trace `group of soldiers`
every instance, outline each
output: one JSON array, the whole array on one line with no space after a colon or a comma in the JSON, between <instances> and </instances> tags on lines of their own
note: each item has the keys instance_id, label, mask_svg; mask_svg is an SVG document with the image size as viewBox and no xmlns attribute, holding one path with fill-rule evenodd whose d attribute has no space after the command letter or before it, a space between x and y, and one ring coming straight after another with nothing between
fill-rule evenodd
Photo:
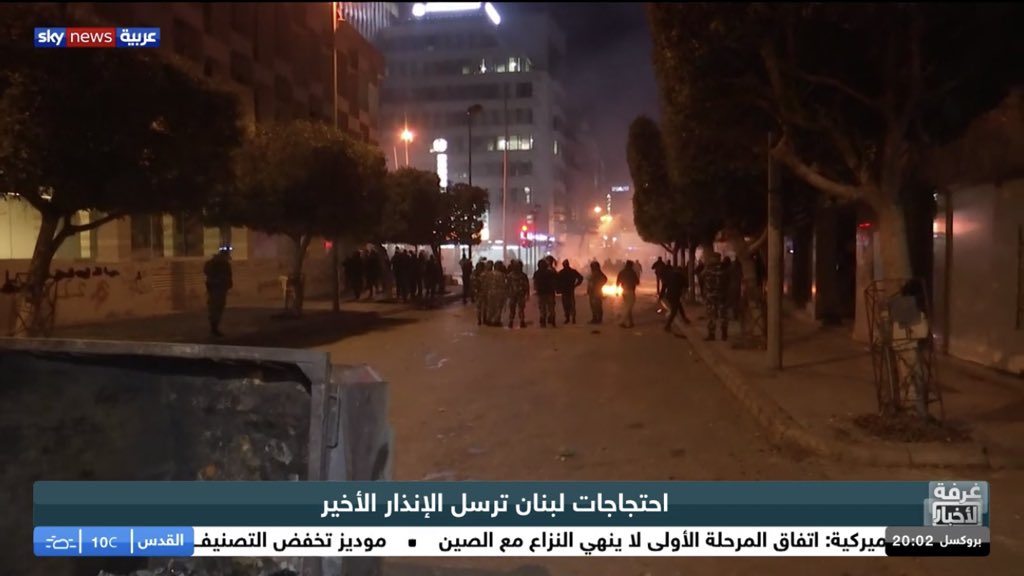
<instances>
[{"instance_id":1,"label":"group of soldiers","mask_svg":"<svg viewBox=\"0 0 1024 576\"><path fill-rule=\"evenodd\" d=\"M460 263L464 285L463 303L472 301L476 304L478 326L503 326L506 308L508 312L507 326L512 329L518 320L519 328L526 328L525 310L531 291L531 281L525 272L523 262L515 259L509 262L481 260L474 267L465 253ZM577 320L576 305L576 290L586 281L592 315L591 323L601 323L603 315L602 289L608 280L596 262L591 264L591 273L587 279L579 272L573 268L568 260L563 260L560 271L554 256L549 256L537 263L537 270L533 275L533 290L537 297L540 327L556 327L556 296L561 295L564 324L575 324Z\"/></svg>"}]
</instances>

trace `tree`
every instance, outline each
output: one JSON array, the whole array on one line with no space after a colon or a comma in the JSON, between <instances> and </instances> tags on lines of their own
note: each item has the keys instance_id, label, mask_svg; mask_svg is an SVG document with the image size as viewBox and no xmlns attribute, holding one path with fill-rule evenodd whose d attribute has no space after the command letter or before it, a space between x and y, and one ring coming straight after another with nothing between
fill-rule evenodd
<instances>
[{"instance_id":1,"label":"tree","mask_svg":"<svg viewBox=\"0 0 1024 576\"><path fill-rule=\"evenodd\" d=\"M416 245L439 246L445 239L445 235L442 231L444 220L439 177L433 172L409 168L402 168L396 171L388 173L386 183L386 201L382 229L383 237L388 241Z\"/></svg>"},{"instance_id":2,"label":"tree","mask_svg":"<svg viewBox=\"0 0 1024 576\"><path fill-rule=\"evenodd\" d=\"M242 137L236 96L211 86L205 80L147 50L42 50L33 48L33 28L60 20L57 13L45 7L6 5L0 11L0 188L37 209L42 219L27 276L26 293L20 298L18 334L43 335L48 329L42 307L45 301L51 262L58 248L70 237L129 214L200 210L209 195L230 180L230 154ZM86 223L77 216L83 212L94 212Z\"/></svg>"},{"instance_id":3,"label":"tree","mask_svg":"<svg viewBox=\"0 0 1024 576\"><path fill-rule=\"evenodd\" d=\"M449 238L452 243L469 246L469 257L472 258L472 246L480 244L484 221L489 205L489 196L486 189L462 183L455 183L442 197L447 205L444 214L448 215L448 220L444 227L447 228Z\"/></svg>"},{"instance_id":4,"label":"tree","mask_svg":"<svg viewBox=\"0 0 1024 576\"><path fill-rule=\"evenodd\" d=\"M300 121L258 127L237 153L237 185L218 198L211 219L288 237L295 245L289 277L297 293L290 303L291 312L301 312L303 296L302 270L308 247L315 237L346 236L365 239L372 234L372 224L379 221L382 211L382 186L386 172L385 160L377 150L332 127L317 123Z\"/></svg>"},{"instance_id":5,"label":"tree","mask_svg":"<svg viewBox=\"0 0 1024 576\"><path fill-rule=\"evenodd\" d=\"M911 277L904 208L907 181L924 147L956 137L972 119L1002 101L1010 85L1021 80L1022 41L1014 25L1021 20L1022 8L1014 4L893 4L654 4L649 8L659 79L668 109L685 100L699 102L706 118L725 128L746 115L760 110L773 116L777 138L772 144L771 155L807 184L832 197L863 203L874 211L879 221L883 273L890 278Z\"/></svg>"},{"instance_id":6,"label":"tree","mask_svg":"<svg viewBox=\"0 0 1024 576\"><path fill-rule=\"evenodd\" d=\"M680 249L686 246L692 214L679 194L680 188L671 182L662 133L656 122L648 117L639 115L630 125L627 146L627 160L634 187L633 202L634 223L642 239L647 242L659 244L676 259Z\"/></svg>"}]
</instances>

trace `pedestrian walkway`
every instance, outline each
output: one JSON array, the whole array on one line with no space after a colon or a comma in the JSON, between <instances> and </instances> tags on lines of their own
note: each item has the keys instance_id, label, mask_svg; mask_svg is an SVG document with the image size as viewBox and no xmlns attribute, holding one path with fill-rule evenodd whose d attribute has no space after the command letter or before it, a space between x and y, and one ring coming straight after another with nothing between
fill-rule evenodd
<instances>
[{"instance_id":1,"label":"pedestrian walkway","mask_svg":"<svg viewBox=\"0 0 1024 576\"><path fill-rule=\"evenodd\" d=\"M948 435L906 442L880 440L856 421L877 413L872 361L868 345L852 340L846 327L824 327L794 316L784 320L783 371L768 369L764 351L735 349L730 342L705 342L706 331L703 308L688 307L688 314L695 322L687 327L677 320L675 329L686 335L696 350L755 416L778 437L824 455L883 465L910 465L1024 467L1024 449L1019 440L1024 437L1024 380L943 356L936 356L935 374L944 395L945 426L951 430Z\"/></svg>"},{"instance_id":2,"label":"pedestrian walkway","mask_svg":"<svg viewBox=\"0 0 1024 576\"><path fill-rule=\"evenodd\" d=\"M205 309L195 310L160 316L128 318L73 326L57 327L52 338L211 344L295 348L312 348L373 330L384 330L412 321L406 317L398 317L399 313L423 307L416 303L403 303L392 300L377 300L343 301L339 313L332 312L332 302L325 300L306 300L301 316L286 316L278 303L264 306L228 307L221 325L225 337L217 338L210 335ZM457 295L448 294L438 299L438 306L455 301Z\"/></svg>"}]
</instances>

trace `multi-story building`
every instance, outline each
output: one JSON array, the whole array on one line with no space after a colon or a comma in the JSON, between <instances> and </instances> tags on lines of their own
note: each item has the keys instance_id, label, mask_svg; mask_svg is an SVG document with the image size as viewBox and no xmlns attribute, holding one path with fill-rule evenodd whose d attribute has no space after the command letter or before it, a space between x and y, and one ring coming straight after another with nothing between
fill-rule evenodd
<instances>
[{"instance_id":1,"label":"multi-story building","mask_svg":"<svg viewBox=\"0 0 1024 576\"><path fill-rule=\"evenodd\" d=\"M70 4L71 18L113 26L145 26L161 28L161 51L236 90L248 121L257 123L295 119L311 119L335 123L367 142L377 143L379 85L384 73L381 55L347 20L335 21L337 10L331 3L302 2L234 3L76 3ZM225 243L231 243L242 289L248 267L270 270L253 274L272 276L268 279L253 279L252 284L267 283L269 292L277 285L276 264L288 258L291 250L281 239L239 228L224 230L206 228L197 215L173 214L127 217L69 239L55 257L59 266L61 261L120 263L140 268L133 275L143 276L151 269L152 284L168 290L177 283L170 307L176 310L185 305L185 295L202 289L201 262ZM22 271L32 252L39 223L38 214L23 202L0 200L0 268L12 275ZM324 255L323 245L310 248L312 259ZM348 14L359 22L359 7L352 7ZM131 313L106 311L105 316ZM0 333L4 321L0 310ZM126 306L133 298L121 299Z\"/></svg>"},{"instance_id":2,"label":"multi-story building","mask_svg":"<svg viewBox=\"0 0 1024 576\"><path fill-rule=\"evenodd\" d=\"M500 254L502 243L517 247L521 226L528 223L542 243L564 234L569 216L567 182L564 96L559 77L565 50L564 34L545 13L502 14L490 3L431 3L414 5L410 17L382 31L376 42L384 54L388 66L381 99L382 143L395 168L407 165L439 171L444 182L470 182L489 191L491 204L483 234L483 250L490 246Z\"/></svg>"},{"instance_id":3,"label":"multi-story building","mask_svg":"<svg viewBox=\"0 0 1024 576\"><path fill-rule=\"evenodd\" d=\"M392 25L397 21L399 14L398 3L388 2L338 2L334 4L339 12L338 16L340 20L345 22L351 26L365 38L372 40L377 36L380 31Z\"/></svg>"}]
</instances>

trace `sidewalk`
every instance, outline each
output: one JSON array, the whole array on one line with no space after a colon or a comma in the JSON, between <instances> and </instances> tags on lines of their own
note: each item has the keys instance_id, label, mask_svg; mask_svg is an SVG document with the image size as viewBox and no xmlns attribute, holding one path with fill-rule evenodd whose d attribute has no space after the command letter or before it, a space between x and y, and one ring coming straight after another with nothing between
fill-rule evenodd
<instances>
[{"instance_id":1,"label":"sidewalk","mask_svg":"<svg viewBox=\"0 0 1024 576\"><path fill-rule=\"evenodd\" d=\"M304 304L302 316L284 316L280 304L269 303L265 305L232 307L229 303L220 327L226 336L217 339L210 335L205 309L158 316L121 319L89 324L61 327L56 328L51 338L163 342L294 348L313 348L366 332L389 329L415 321L407 317L396 317L402 313L415 310L427 310L416 303L402 303L393 299L383 300L342 301L340 313L332 312L332 302L324 300L307 300ZM442 307L461 298L461 293L456 295L454 291L439 298L436 305Z\"/></svg>"},{"instance_id":2,"label":"sidewalk","mask_svg":"<svg viewBox=\"0 0 1024 576\"><path fill-rule=\"evenodd\" d=\"M913 442L886 441L873 436L854 420L877 412L872 362L867 345L852 340L846 327L824 328L801 318L784 318L783 371L768 370L764 351L734 349L730 342L707 341L703 307L687 307L687 313L694 323L687 327L677 320L675 329L685 335L699 355L776 440L796 445L824 457L880 466L940 466L1010 468L1024 468L1024 449L1019 440L1024 437L1024 380L940 355L935 356L936 378L942 388L946 426L966 432L966 438L952 434L940 440ZM733 322L732 333L738 328Z\"/></svg>"}]
</instances>

